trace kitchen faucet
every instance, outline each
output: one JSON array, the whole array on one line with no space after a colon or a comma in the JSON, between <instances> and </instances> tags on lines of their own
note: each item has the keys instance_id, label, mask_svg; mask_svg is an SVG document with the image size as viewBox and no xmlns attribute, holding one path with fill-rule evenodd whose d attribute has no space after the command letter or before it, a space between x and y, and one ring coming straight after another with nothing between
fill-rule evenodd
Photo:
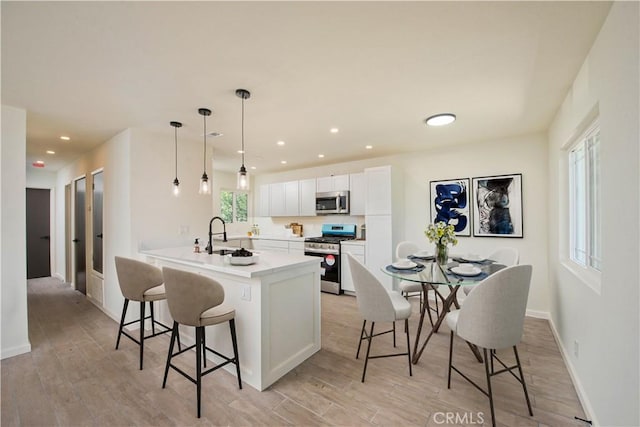
<instances>
[{"instance_id":1,"label":"kitchen faucet","mask_svg":"<svg viewBox=\"0 0 640 427\"><path fill-rule=\"evenodd\" d=\"M211 219L209 224L208 239L208 244L206 248L206 250L208 254L213 254L212 236L222 234L223 236L223 242L227 242L226 225L225 221L220 217L216 216ZM212 224L215 219L219 219L223 226L223 232L221 233L212 233Z\"/></svg>"}]
</instances>

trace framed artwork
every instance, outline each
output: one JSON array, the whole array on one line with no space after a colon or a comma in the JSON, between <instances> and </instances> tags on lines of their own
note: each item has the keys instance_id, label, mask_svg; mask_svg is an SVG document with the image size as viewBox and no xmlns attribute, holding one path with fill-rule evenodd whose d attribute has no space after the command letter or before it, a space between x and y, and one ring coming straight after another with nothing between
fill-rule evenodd
<instances>
[{"instance_id":1,"label":"framed artwork","mask_svg":"<svg viewBox=\"0 0 640 427\"><path fill-rule=\"evenodd\" d=\"M522 174L517 174L472 178L472 190L474 195L473 212L473 235L479 237L502 237L523 238Z\"/></svg>"},{"instance_id":2,"label":"framed artwork","mask_svg":"<svg viewBox=\"0 0 640 427\"><path fill-rule=\"evenodd\" d=\"M471 236L471 223L470 206L471 200L469 191L470 187L470 178L464 178L458 179L434 181L430 181L430 202L431 222L435 224L442 221L448 224L454 225L455 232L457 236Z\"/></svg>"}]
</instances>

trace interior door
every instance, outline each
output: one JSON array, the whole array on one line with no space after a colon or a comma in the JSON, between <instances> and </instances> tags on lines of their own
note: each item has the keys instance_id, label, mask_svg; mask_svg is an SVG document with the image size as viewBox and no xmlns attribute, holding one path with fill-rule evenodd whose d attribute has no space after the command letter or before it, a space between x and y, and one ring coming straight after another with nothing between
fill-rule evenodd
<instances>
[{"instance_id":1,"label":"interior door","mask_svg":"<svg viewBox=\"0 0 640 427\"><path fill-rule=\"evenodd\" d=\"M74 279L76 285L76 289L86 295L86 266L85 219L86 180L86 178L81 178L75 181L74 204L74 237L72 241L74 244L74 256L75 264Z\"/></svg>"},{"instance_id":2,"label":"interior door","mask_svg":"<svg viewBox=\"0 0 640 427\"><path fill-rule=\"evenodd\" d=\"M50 262L50 189L40 189L26 188L26 234L27 256L27 279L42 277L47 277L51 275Z\"/></svg>"},{"instance_id":3,"label":"interior door","mask_svg":"<svg viewBox=\"0 0 640 427\"><path fill-rule=\"evenodd\" d=\"M92 210L93 250L93 268L96 272L103 273L103 191L104 187L103 182L103 172L98 172L93 175L93 196Z\"/></svg>"}]
</instances>

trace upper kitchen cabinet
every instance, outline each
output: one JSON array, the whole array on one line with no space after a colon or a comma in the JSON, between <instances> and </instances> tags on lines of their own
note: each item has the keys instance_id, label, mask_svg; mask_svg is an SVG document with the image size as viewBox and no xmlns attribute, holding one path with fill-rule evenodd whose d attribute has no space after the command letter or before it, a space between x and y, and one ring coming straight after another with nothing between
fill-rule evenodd
<instances>
[{"instance_id":1,"label":"upper kitchen cabinet","mask_svg":"<svg viewBox=\"0 0 640 427\"><path fill-rule=\"evenodd\" d=\"M285 188L285 182L281 183L274 183L270 184L270 214L272 217L277 216L286 216L286 210L285 199L286 195Z\"/></svg>"},{"instance_id":2,"label":"upper kitchen cabinet","mask_svg":"<svg viewBox=\"0 0 640 427\"><path fill-rule=\"evenodd\" d=\"M316 187L317 185L315 177L311 179L301 180L297 183L299 183L299 216L316 216L316 207L315 203Z\"/></svg>"},{"instance_id":3,"label":"upper kitchen cabinet","mask_svg":"<svg viewBox=\"0 0 640 427\"><path fill-rule=\"evenodd\" d=\"M366 187L366 178L364 173L349 174L350 186L350 215L365 215Z\"/></svg>"},{"instance_id":4,"label":"upper kitchen cabinet","mask_svg":"<svg viewBox=\"0 0 640 427\"><path fill-rule=\"evenodd\" d=\"M299 181L291 181L285 183L285 216L298 216L300 212L299 211Z\"/></svg>"},{"instance_id":5,"label":"upper kitchen cabinet","mask_svg":"<svg viewBox=\"0 0 640 427\"><path fill-rule=\"evenodd\" d=\"M323 177L317 178L316 183L316 192L323 192L346 191L350 190L349 183L349 174L343 175L336 175L327 177Z\"/></svg>"},{"instance_id":6,"label":"upper kitchen cabinet","mask_svg":"<svg viewBox=\"0 0 640 427\"><path fill-rule=\"evenodd\" d=\"M366 192L365 215L391 215L392 211L391 182L391 166L372 167L365 169Z\"/></svg>"},{"instance_id":7,"label":"upper kitchen cabinet","mask_svg":"<svg viewBox=\"0 0 640 427\"><path fill-rule=\"evenodd\" d=\"M266 217L270 216L270 184L264 184L259 186L258 193L258 201L256 205L256 209L255 216L258 217Z\"/></svg>"}]
</instances>

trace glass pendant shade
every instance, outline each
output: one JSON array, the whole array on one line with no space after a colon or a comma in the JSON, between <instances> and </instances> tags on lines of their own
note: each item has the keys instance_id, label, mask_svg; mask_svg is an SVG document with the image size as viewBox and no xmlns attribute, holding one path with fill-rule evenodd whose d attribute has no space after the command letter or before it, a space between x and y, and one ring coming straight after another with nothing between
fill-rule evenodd
<instances>
[{"instance_id":1,"label":"glass pendant shade","mask_svg":"<svg viewBox=\"0 0 640 427\"><path fill-rule=\"evenodd\" d=\"M250 178L248 173L244 165L242 165L238 173L237 174L237 189L242 190L249 190L250 188Z\"/></svg>"},{"instance_id":2,"label":"glass pendant shade","mask_svg":"<svg viewBox=\"0 0 640 427\"><path fill-rule=\"evenodd\" d=\"M199 194L204 194L202 195L210 194L211 190L209 180L207 175L205 171L202 176L200 180L199 190Z\"/></svg>"},{"instance_id":3,"label":"glass pendant shade","mask_svg":"<svg viewBox=\"0 0 640 427\"><path fill-rule=\"evenodd\" d=\"M180 193L179 182L178 178L176 177L173 182L172 186L173 190L173 195L175 196L179 196Z\"/></svg>"}]
</instances>

